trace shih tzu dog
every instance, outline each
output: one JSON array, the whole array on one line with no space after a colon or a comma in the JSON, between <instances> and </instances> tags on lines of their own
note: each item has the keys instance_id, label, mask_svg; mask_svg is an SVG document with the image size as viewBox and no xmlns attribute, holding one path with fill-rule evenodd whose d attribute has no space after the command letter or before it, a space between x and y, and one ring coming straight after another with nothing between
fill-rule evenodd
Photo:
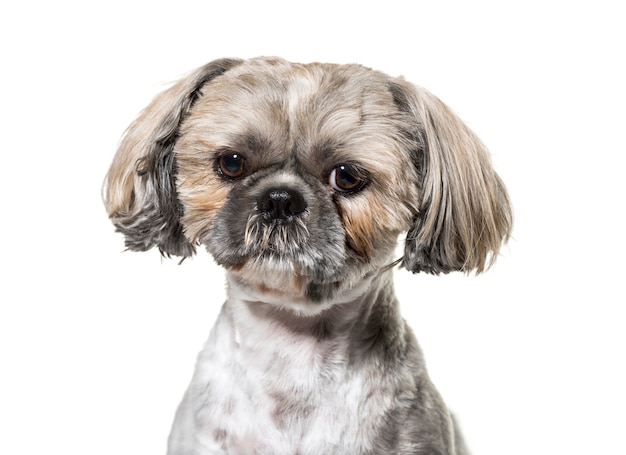
<instances>
[{"instance_id":1,"label":"shih tzu dog","mask_svg":"<svg viewBox=\"0 0 626 455\"><path fill-rule=\"evenodd\" d=\"M392 283L392 267L398 264L415 273L481 272L490 266L511 230L512 216L507 193L478 137L441 101L423 88L358 65L294 64L273 57L248 60L222 59L203 66L157 96L126 131L108 173L104 193L109 216L131 250L147 250L156 246L165 256L189 257L202 244L227 273L227 299L199 359L191 383L177 412L168 444L169 455L240 454L396 454L459 455L467 452L446 406L429 379L417 341L401 316ZM406 233L402 258L394 257L399 235Z\"/></svg>"}]
</instances>

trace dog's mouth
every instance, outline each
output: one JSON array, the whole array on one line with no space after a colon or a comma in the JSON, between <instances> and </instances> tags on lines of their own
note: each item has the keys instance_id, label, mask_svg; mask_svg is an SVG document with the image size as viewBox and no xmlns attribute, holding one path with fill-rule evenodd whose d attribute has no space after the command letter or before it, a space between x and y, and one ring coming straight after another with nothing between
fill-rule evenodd
<instances>
[{"instance_id":1,"label":"dog's mouth","mask_svg":"<svg viewBox=\"0 0 626 455\"><path fill-rule=\"evenodd\" d=\"M259 213L255 213L250 215L246 224L244 236L244 246L246 250L254 256L260 257L268 255L279 255L285 257L289 257L298 254L306 244L309 238L309 231L301 215L290 219L280 219L268 220Z\"/></svg>"},{"instance_id":2,"label":"dog's mouth","mask_svg":"<svg viewBox=\"0 0 626 455\"><path fill-rule=\"evenodd\" d=\"M246 265L243 269L263 277L264 287L269 291L272 282L277 283L276 290L284 287L301 289L306 279L307 274L304 270L302 263L309 238L309 231L304 221L299 216L289 220L284 219L268 220L256 213L250 216L246 225L244 236L244 246L247 258Z\"/></svg>"},{"instance_id":3,"label":"dog's mouth","mask_svg":"<svg viewBox=\"0 0 626 455\"><path fill-rule=\"evenodd\" d=\"M319 228L306 225L310 214L304 213L289 219L276 219L268 220L260 211L249 215L243 233L243 245L239 248L238 261L227 268L243 283L264 295L302 297L318 300L327 295L326 287L336 288L339 277L345 264L344 251L337 248L338 242L329 241L330 231L324 229L324 235L320 237Z\"/></svg>"},{"instance_id":4,"label":"dog's mouth","mask_svg":"<svg viewBox=\"0 0 626 455\"><path fill-rule=\"evenodd\" d=\"M227 266L228 269L250 285L263 293L278 293L302 294L309 280L310 271L305 265L311 261L307 257L311 249L309 231L302 217L293 217L289 219L277 219L269 220L260 212L256 212L249 215L243 233L243 241L236 253L237 260Z\"/></svg>"}]
</instances>

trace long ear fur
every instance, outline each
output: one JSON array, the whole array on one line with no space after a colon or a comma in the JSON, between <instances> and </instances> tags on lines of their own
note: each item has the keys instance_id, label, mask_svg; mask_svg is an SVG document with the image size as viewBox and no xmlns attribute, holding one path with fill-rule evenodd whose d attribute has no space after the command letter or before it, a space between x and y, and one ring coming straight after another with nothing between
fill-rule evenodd
<instances>
[{"instance_id":1,"label":"long ear fur","mask_svg":"<svg viewBox=\"0 0 626 455\"><path fill-rule=\"evenodd\" d=\"M103 190L104 200L109 216L119 232L124 234L127 248L138 251L145 251L157 245L162 254L187 257L194 254L195 248L184 236L180 220L182 212L175 185L176 171L176 160L173 151L181 122L195 101L201 94L202 87L214 78L240 63L240 60L223 59L214 61L200 68L170 88L159 94L129 127L125 133L106 177Z\"/></svg>"},{"instance_id":2,"label":"long ear fur","mask_svg":"<svg viewBox=\"0 0 626 455\"><path fill-rule=\"evenodd\" d=\"M414 117L416 141L419 145L414 157L418 170L420 191L419 212L407 236L402 266L415 273L422 271L433 274L476 270L477 274L491 266L497 255L501 244L509 238L512 226L512 210L505 187L493 168L486 148L475 135L443 102L427 91L401 80L392 82L391 90L398 105Z\"/></svg>"}]
</instances>

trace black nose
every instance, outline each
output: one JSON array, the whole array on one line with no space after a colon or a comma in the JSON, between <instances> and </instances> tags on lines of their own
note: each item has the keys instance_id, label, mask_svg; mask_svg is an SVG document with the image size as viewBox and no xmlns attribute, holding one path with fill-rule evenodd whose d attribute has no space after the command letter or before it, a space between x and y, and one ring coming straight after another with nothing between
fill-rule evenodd
<instances>
[{"instance_id":1,"label":"black nose","mask_svg":"<svg viewBox=\"0 0 626 455\"><path fill-rule=\"evenodd\" d=\"M257 200L257 207L265 220L290 220L295 216L300 214L305 211L307 205L301 193L296 190L284 188L272 188L262 193Z\"/></svg>"}]
</instances>

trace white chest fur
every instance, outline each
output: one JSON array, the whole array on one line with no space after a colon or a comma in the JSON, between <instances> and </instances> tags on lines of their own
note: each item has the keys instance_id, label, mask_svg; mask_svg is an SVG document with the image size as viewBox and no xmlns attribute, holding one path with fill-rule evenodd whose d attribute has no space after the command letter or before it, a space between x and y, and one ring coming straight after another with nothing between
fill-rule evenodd
<instances>
[{"instance_id":1,"label":"white chest fur","mask_svg":"<svg viewBox=\"0 0 626 455\"><path fill-rule=\"evenodd\" d=\"M370 368L350 368L347 337L317 337L303 329L285 326L275 319L255 312L254 304L231 298L224 307L205 347L200 355L193 380L179 409L170 438L169 455L226 453L233 454L281 454L364 453L370 451L374 433L387 409L395 404L386 397L393 396L380 391L386 387L381 372L374 365Z\"/></svg>"}]
</instances>

